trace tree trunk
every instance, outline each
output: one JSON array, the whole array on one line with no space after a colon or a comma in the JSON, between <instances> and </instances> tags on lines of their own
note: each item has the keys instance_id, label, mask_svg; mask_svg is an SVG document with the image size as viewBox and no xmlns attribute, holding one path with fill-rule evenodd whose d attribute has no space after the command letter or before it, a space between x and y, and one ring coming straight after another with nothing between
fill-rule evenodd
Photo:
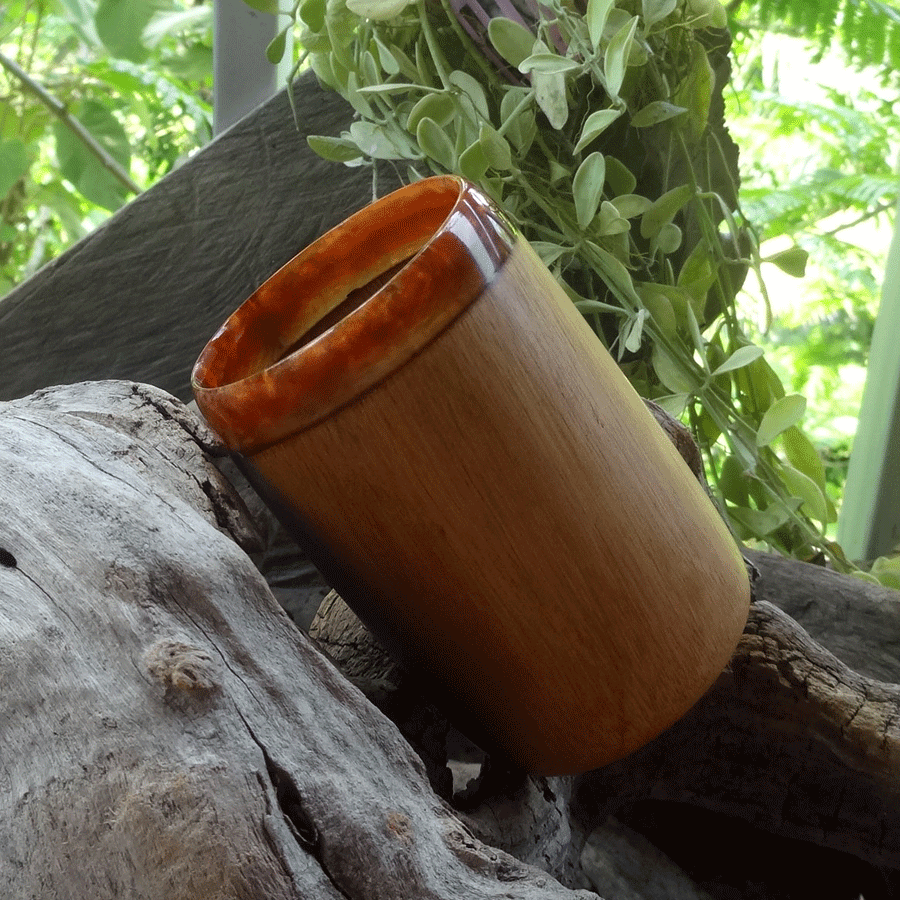
<instances>
[{"instance_id":1,"label":"tree trunk","mask_svg":"<svg viewBox=\"0 0 900 900\"><path fill-rule=\"evenodd\" d=\"M430 898L590 898L592 884L608 899L707 896L645 839L609 816L632 817L644 801L676 803L743 820L774 834L853 854L889 881L900 867L900 678L896 652L900 639L898 595L819 569L755 553L759 574L749 625L731 663L712 690L681 722L626 760L574 779L528 778L468 746L418 688L368 646L370 641L333 597L315 629L337 661L395 721L377 709L286 616L248 555L263 546L256 520L217 467L222 447L185 407L156 388L125 382L98 382L49 389L0 406L0 455L4 476L0 515L0 896L15 898ZM468 771L482 773L468 788L451 782L448 754L460 782ZM812 637L790 615L807 622Z\"/></svg>"}]
</instances>

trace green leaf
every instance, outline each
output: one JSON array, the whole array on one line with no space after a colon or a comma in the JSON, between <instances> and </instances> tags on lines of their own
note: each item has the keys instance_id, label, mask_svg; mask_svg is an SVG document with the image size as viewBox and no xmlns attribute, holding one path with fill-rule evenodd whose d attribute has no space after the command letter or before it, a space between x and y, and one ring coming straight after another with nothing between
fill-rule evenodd
<instances>
[{"instance_id":1,"label":"green leaf","mask_svg":"<svg viewBox=\"0 0 900 900\"><path fill-rule=\"evenodd\" d=\"M783 251L775 254L764 259L765 262L772 263L787 274L797 278L801 278L805 276L806 267L809 255L807 251L797 246L795 246Z\"/></svg>"},{"instance_id":2,"label":"green leaf","mask_svg":"<svg viewBox=\"0 0 900 900\"><path fill-rule=\"evenodd\" d=\"M686 108L661 100L649 102L631 118L631 125L636 128L650 127L688 112Z\"/></svg>"},{"instance_id":3,"label":"green leaf","mask_svg":"<svg viewBox=\"0 0 900 900\"><path fill-rule=\"evenodd\" d=\"M653 25L669 16L674 10L677 4L677 0L642 0L642 12L646 29L649 30Z\"/></svg>"},{"instance_id":4,"label":"green leaf","mask_svg":"<svg viewBox=\"0 0 900 900\"><path fill-rule=\"evenodd\" d=\"M395 18L414 0L346 0L346 7L357 16L375 21L387 21Z\"/></svg>"},{"instance_id":5,"label":"green leaf","mask_svg":"<svg viewBox=\"0 0 900 900\"><path fill-rule=\"evenodd\" d=\"M379 62L382 68L390 77L399 74L400 70L400 63L391 50L379 39L377 35L373 35L373 39L377 52Z\"/></svg>"},{"instance_id":6,"label":"green leaf","mask_svg":"<svg viewBox=\"0 0 900 900\"><path fill-rule=\"evenodd\" d=\"M277 14L279 10L278 4L278 0L242 0L249 7L256 10L273 15Z\"/></svg>"},{"instance_id":7,"label":"green leaf","mask_svg":"<svg viewBox=\"0 0 900 900\"><path fill-rule=\"evenodd\" d=\"M284 55L286 47L287 34L291 28L290 24L277 34L275 38L270 42L266 50L266 56L269 62L276 66L281 61Z\"/></svg>"},{"instance_id":8,"label":"green leaf","mask_svg":"<svg viewBox=\"0 0 900 900\"><path fill-rule=\"evenodd\" d=\"M763 447L769 444L780 434L789 428L798 424L805 414L807 403L806 398L797 394L789 394L775 401L767 410L763 416L758 429L756 442L758 447Z\"/></svg>"},{"instance_id":9,"label":"green leaf","mask_svg":"<svg viewBox=\"0 0 900 900\"><path fill-rule=\"evenodd\" d=\"M682 238L682 229L670 221L664 224L655 237L654 240L656 248L663 254L669 254L673 253L680 247Z\"/></svg>"},{"instance_id":10,"label":"green leaf","mask_svg":"<svg viewBox=\"0 0 900 900\"><path fill-rule=\"evenodd\" d=\"M478 182L485 174L489 167L488 158L481 140L476 140L460 154L458 161L459 173L471 181Z\"/></svg>"},{"instance_id":11,"label":"green leaf","mask_svg":"<svg viewBox=\"0 0 900 900\"><path fill-rule=\"evenodd\" d=\"M622 26L608 44L604 56L604 77L607 92L611 98L617 98L623 83L629 55L638 21L638 16L633 16L626 24Z\"/></svg>"},{"instance_id":12,"label":"green leaf","mask_svg":"<svg viewBox=\"0 0 900 900\"><path fill-rule=\"evenodd\" d=\"M614 121L622 115L622 109L606 109L593 112L586 118L581 130L581 134L573 152L578 153L598 136Z\"/></svg>"},{"instance_id":13,"label":"green leaf","mask_svg":"<svg viewBox=\"0 0 900 900\"><path fill-rule=\"evenodd\" d=\"M623 233L630 230L630 225L628 221L620 215L616 205L612 201L602 200L597 218L597 226L599 234L605 236Z\"/></svg>"},{"instance_id":14,"label":"green leaf","mask_svg":"<svg viewBox=\"0 0 900 900\"><path fill-rule=\"evenodd\" d=\"M637 185L637 178L616 156L610 156L607 160L607 180L610 186L612 192L615 196L631 194Z\"/></svg>"},{"instance_id":15,"label":"green leaf","mask_svg":"<svg viewBox=\"0 0 900 900\"><path fill-rule=\"evenodd\" d=\"M363 154L356 144L349 139L314 135L308 135L307 142L311 150L324 159L337 162L347 162L361 158Z\"/></svg>"},{"instance_id":16,"label":"green leaf","mask_svg":"<svg viewBox=\"0 0 900 900\"><path fill-rule=\"evenodd\" d=\"M828 515L828 506L825 496L812 479L791 466L784 464L781 470L781 476L791 495L804 501L801 510L811 517L827 525Z\"/></svg>"},{"instance_id":17,"label":"green leaf","mask_svg":"<svg viewBox=\"0 0 900 900\"><path fill-rule=\"evenodd\" d=\"M665 193L657 199L642 217L641 226L641 235L646 239L655 236L663 226L671 220L693 195L693 187L689 184L684 184Z\"/></svg>"},{"instance_id":18,"label":"green leaf","mask_svg":"<svg viewBox=\"0 0 900 900\"><path fill-rule=\"evenodd\" d=\"M728 508L728 515L745 529L746 534L741 537L754 537L758 539L764 538L787 522L789 515L788 509L771 508L763 510L735 506Z\"/></svg>"},{"instance_id":19,"label":"green leaf","mask_svg":"<svg viewBox=\"0 0 900 900\"><path fill-rule=\"evenodd\" d=\"M605 180L605 159L602 153L593 152L580 165L573 178L572 189L575 205L577 222L583 230L591 223L597 211L602 196Z\"/></svg>"},{"instance_id":20,"label":"green leaf","mask_svg":"<svg viewBox=\"0 0 900 900\"><path fill-rule=\"evenodd\" d=\"M664 386L674 394L692 394L699 386L689 372L685 371L659 344L654 344L651 358L654 371Z\"/></svg>"},{"instance_id":21,"label":"green leaf","mask_svg":"<svg viewBox=\"0 0 900 900\"><path fill-rule=\"evenodd\" d=\"M450 73L449 82L458 88L468 97L478 114L485 120L490 120L490 114L486 94L481 84L469 74L460 70L455 70Z\"/></svg>"},{"instance_id":22,"label":"green leaf","mask_svg":"<svg viewBox=\"0 0 900 900\"><path fill-rule=\"evenodd\" d=\"M61 173L88 200L108 210L118 209L126 200L129 191L102 164L73 133L59 121L53 125L58 165ZM100 102L90 100L74 110L76 116L100 145L127 171L130 165L131 152L127 134L115 116Z\"/></svg>"},{"instance_id":23,"label":"green leaf","mask_svg":"<svg viewBox=\"0 0 900 900\"><path fill-rule=\"evenodd\" d=\"M563 74L580 68L580 64L575 61L551 52L539 52L531 55L521 62L517 68L523 74L535 73L549 75Z\"/></svg>"},{"instance_id":24,"label":"green leaf","mask_svg":"<svg viewBox=\"0 0 900 900\"><path fill-rule=\"evenodd\" d=\"M619 297L620 301L640 308L641 302L634 285L631 275L625 265L611 253L592 241L587 241L586 244L590 251L590 260L592 265L608 287Z\"/></svg>"},{"instance_id":25,"label":"green leaf","mask_svg":"<svg viewBox=\"0 0 900 900\"><path fill-rule=\"evenodd\" d=\"M512 169L512 156L510 147L505 138L486 122L481 125L479 136L479 141L484 151L490 167L502 171Z\"/></svg>"},{"instance_id":26,"label":"green leaf","mask_svg":"<svg viewBox=\"0 0 900 900\"><path fill-rule=\"evenodd\" d=\"M0 140L0 200L4 199L18 180L29 170L30 160L25 145L17 139Z\"/></svg>"},{"instance_id":27,"label":"green leaf","mask_svg":"<svg viewBox=\"0 0 900 900\"><path fill-rule=\"evenodd\" d=\"M746 507L749 503L748 478L746 472L735 455L729 454L724 461L719 472L717 484L723 498L734 505Z\"/></svg>"},{"instance_id":28,"label":"green leaf","mask_svg":"<svg viewBox=\"0 0 900 900\"><path fill-rule=\"evenodd\" d=\"M588 0L586 11L586 17L591 44L595 50L599 49L609 14L614 4L614 0Z\"/></svg>"},{"instance_id":29,"label":"green leaf","mask_svg":"<svg viewBox=\"0 0 900 900\"><path fill-rule=\"evenodd\" d=\"M144 0L99 0L94 18L97 33L104 45L112 56L139 62L147 57L148 51L142 40L143 32L155 12L154 5Z\"/></svg>"},{"instance_id":30,"label":"green leaf","mask_svg":"<svg viewBox=\"0 0 900 900\"><path fill-rule=\"evenodd\" d=\"M500 120L505 124L505 135L522 155L527 152L533 142L537 132L537 125L535 113L531 105L520 108L521 101L528 95L534 96L534 89L518 88L512 88L507 90L501 101ZM512 114L518 109L514 116Z\"/></svg>"},{"instance_id":31,"label":"green leaf","mask_svg":"<svg viewBox=\"0 0 900 900\"><path fill-rule=\"evenodd\" d=\"M747 345L739 348L733 353L711 373L711 377L715 377L724 373L742 368L764 355L764 350L760 347L753 345Z\"/></svg>"},{"instance_id":32,"label":"green leaf","mask_svg":"<svg viewBox=\"0 0 900 900\"><path fill-rule=\"evenodd\" d=\"M624 348L630 352L635 353L639 351L641 344L644 324L649 312L645 309L640 309L629 327L627 336L624 342Z\"/></svg>"},{"instance_id":33,"label":"green leaf","mask_svg":"<svg viewBox=\"0 0 900 900\"><path fill-rule=\"evenodd\" d=\"M794 425L784 431L782 437L785 453L790 463L797 469L812 479L824 494L826 487L826 476L824 464L819 453L800 428Z\"/></svg>"},{"instance_id":34,"label":"green leaf","mask_svg":"<svg viewBox=\"0 0 900 900\"><path fill-rule=\"evenodd\" d=\"M715 82L715 75L704 48L698 41L694 41L691 47L691 61L687 76L679 83L672 97L676 104L687 108L692 140L700 141L709 124L710 109Z\"/></svg>"},{"instance_id":35,"label":"green leaf","mask_svg":"<svg viewBox=\"0 0 900 900\"><path fill-rule=\"evenodd\" d=\"M456 167L456 153L453 145L442 128L431 118L425 117L418 123L416 131L416 139L423 152L447 171L454 171Z\"/></svg>"},{"instance_id":36,"label":"green leaf","mask_svg":"<svg viewBox=\"0 0 900 900\"><path fill-rule=\"evenodd\" d=\"M415 133L419 122L426 117L433 119L439 126L446 126L453 118L457 109L454 99L446 92L434 92L422 97L413 107L409 114L406 125L407 130L411 133Z\"/></svg>"},{"instance_id":37,"label":"green leaf","mask_svg":"<svg viewBox=\"0 0 900 900\"><path fill-rule=\"evenodd\" d=\"M312 32L319 32L323 29L324 25L326 6L326 0L304 0L298 11L299 18ZM265 0L265 2L272 2L277 8L277 0Z\"/></svg>"},{"instance_id":38,"label":"green leaf","mask_svg":"<svg viewBox=\"0 0 900 900\"><path fill-rule=\"evenodd\" d=\"M517 67L531 54L535 41L535 35L521 24L507 18L499 17L490 20L488 27L488 36L492 45L503 58L512 66Z\"/></svg>"},{"instance_id":39,"label":"green leaf","mask_svg":"<svg viewBox=\"0 0 900 900\"><path fill-rule=\"evenodd\" d=\"M384 159L388 160L401 159L407 156L407 148L398 141L398 137L402 143L402 137L395 132L391 133L386 125L376 124L366 121L353 121L350 127L350 136L365 156L377 159Z\"/></svg>"},{"instance_id":40,"label":"green leaf","mask_svg":"<svg viewBox=\"0 0 900 900\"><path fill-rule=\"evenodd\" d=\"M552 128L559 130L564 126L568 118L569 108L566 96L565 75L563 71L549 72L536 70L531 73L531 78L536 103L547 118ZM571 61L550 53L544 42L536 41L534 46L535 54L530 59L537 57L552 58L567 63Z\"/></svg>"},{"instance_id":41,"label":"green leaf","mask_svg":"<svg viewBox=\"0 0 900 900\"><path fill-rule=\"evenodd\" d=\"M542 241L530 241L531 245L546 266L550 266L555 262L564 254L572 249L555 243Z\"/></svg>"},{"instance_id":42,"label":"green leaf","mask_svg":"<svg viewBox=\"0 0 900 900\"><path fill-rule=\"evenodd\" d=\"M648 198L641 195L628 193L617 196L610 201L622 218L629 219L643 214L653 204ZM607 166L609 169L609 160L607 160Z\"/></svg>"}]
</instances>

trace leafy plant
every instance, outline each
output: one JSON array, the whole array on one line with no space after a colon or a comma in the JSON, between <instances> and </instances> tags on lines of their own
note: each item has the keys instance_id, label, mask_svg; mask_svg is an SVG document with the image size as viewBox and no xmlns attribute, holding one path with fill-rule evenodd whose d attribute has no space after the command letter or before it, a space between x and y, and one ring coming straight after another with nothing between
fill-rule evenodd
<instances>
[{"instance_id":1,"label":"leafy plant","mask_svg":"<svg viewBox=\"0 0 900 900\"><path fill-rule=\"evenodd\" d=\"M737 204L737 152L723 125L722 91L730 73L724 11L718 3L693 0L589 0L581 10L563 0L502 6L504 15L490 17L471 2L380 0L301 0L295 11L301 28L299 39L320 82L340 92L356 110L355 121L341 135L309 136L309 145L322 156L348 165L405 166L409 179L441 171L456 171L480 185L519 225L638 390L689 421L700 442L715 489L737 535L807 559L825 551L844 566L841 551L824 540L820 525L834 518L821 459L800 427L806 402L786 392L738 317L735 298L748 268L761 266L755 234ZM806 254L796 246L770 259L786 271L802 273Z\"/></svg>"}]
</instances>

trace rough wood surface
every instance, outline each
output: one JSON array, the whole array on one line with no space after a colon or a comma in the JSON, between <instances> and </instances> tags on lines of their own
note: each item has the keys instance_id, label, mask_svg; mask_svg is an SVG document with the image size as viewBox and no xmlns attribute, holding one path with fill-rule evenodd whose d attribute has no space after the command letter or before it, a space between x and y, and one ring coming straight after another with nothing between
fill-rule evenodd
<instances>
[{"instance_id":1,"label":"rough wood surface","mask_svg":"<svg viewBox=\"0 0 900 900\"><path fill-rule=\"evenodd\" d=\"M252 546L253 534L239 500L208 459L213 438L172 399L146 386L111 382L52 389L0 407L0 457L5 483L0 498L0 809L0 896L20 898L322 898L515 898L545 900L594 896L565 888L548 875L478 841L430 788L419 759L393 725L333 668L287 618L236 541Z\"/></svg>"},{"instance_id":2,"label":"rough wood surface","mask_svg":"<svg viewBox=\"0 0 900 900\"><path fill-rule=\"evenodd\" d=\"M185 400L190 398L189 374L200 350L224 320L265 279L309 242L371 198L371 175L367 170L328 163L313 155L305 143L306 133L336 134L348 124L352 110L338 95L320 90L311 71L297 81L294 92L302 129L298 132L284 91L217 139L0 302L0 400L15 398L49 385L95 379L125 378L154 384ZM382 185L396 184L388 167L381 174Z\"/></svg>"}]
</instances>

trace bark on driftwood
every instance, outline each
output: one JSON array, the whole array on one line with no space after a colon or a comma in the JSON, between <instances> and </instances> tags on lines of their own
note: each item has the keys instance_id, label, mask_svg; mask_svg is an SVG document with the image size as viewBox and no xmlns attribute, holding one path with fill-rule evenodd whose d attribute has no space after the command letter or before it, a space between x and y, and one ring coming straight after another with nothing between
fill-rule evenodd
<instances>
[{"instance_id":1,"label":"bark on driftwood","mask_svg":"<svg viewBox=\"0 0 900 900\"><path fill-rule=\"evenodd\" d=\"M707 897L641 836L609 816L632 821L641 802L666 802L723 813L776 834L856 855L891 884L900 865L900 690L891 648L900 644L898 595L818 569L754 554L759 572L750 622L732 662L712 690L682 721L629 759L576 779L527 778L494 759L469 791L454 791L444 768L449 747L465 744L411 681L368 647L368 639L334 598L314 629L340 664L391 715L388 719L335 669L283 613L244 551L258 546L254 522L213 461L221 448L184 407L157 389L131 383L107 382L50 389L0 407L0 718L0 897L264 898L586 898L586 875L605 898ZM716 892L716 897L789 895Z\"/></svg>"}]
</instances>

